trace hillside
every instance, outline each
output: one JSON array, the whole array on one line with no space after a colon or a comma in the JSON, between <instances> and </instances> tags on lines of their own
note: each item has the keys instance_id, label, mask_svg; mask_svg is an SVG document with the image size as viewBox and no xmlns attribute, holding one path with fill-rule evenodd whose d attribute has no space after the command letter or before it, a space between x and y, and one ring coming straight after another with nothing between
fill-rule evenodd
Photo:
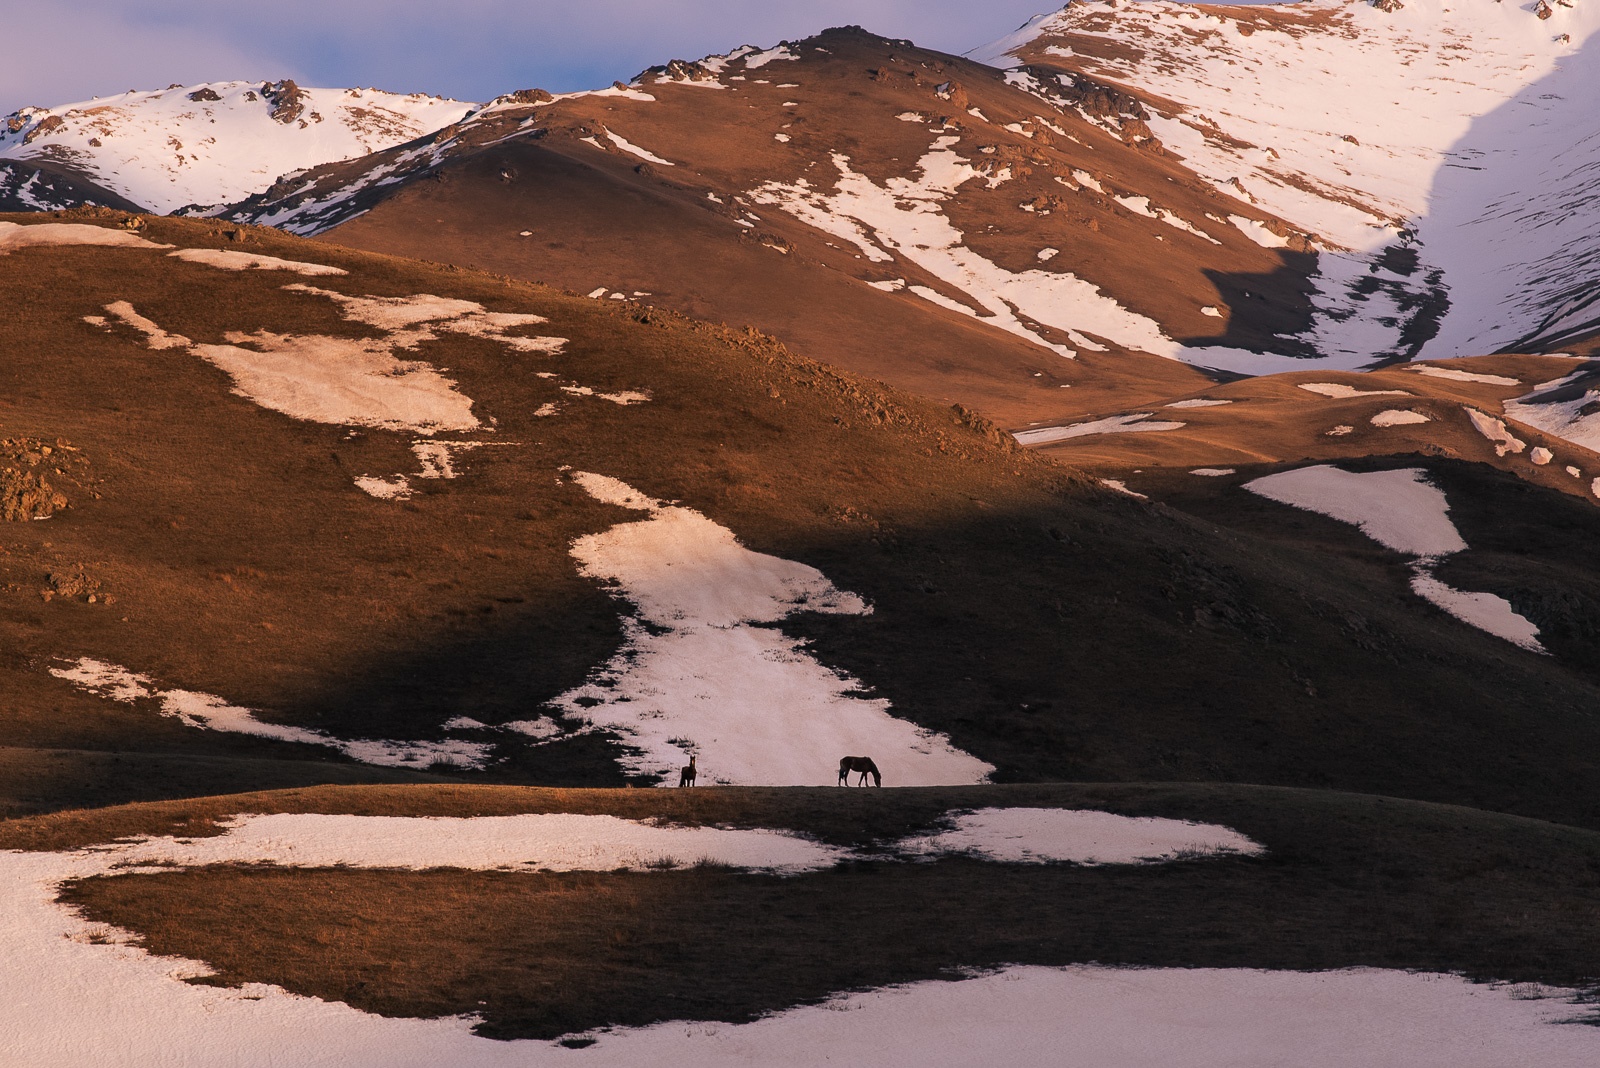
<instances>
[{"instance_id":1,"label":"hillside","mask_svg":"<svg viewBox=\"0 0 1600 1068\"><path fill-rule=\"evenodd\" d=\"M1326 0L1249 7L1078 2L960 57L852 28L655 67L597 92L516 91L486 102L221 81L17 113L0 124L0 1063L42 1068L327 1064L345 1068L1054 1064L1179 1068L1584 1068L1600 1062L1595 892L1600 883L1600 320L1594 317L1594 1Z\"/></svg>"},{"instance_id":2,"label":"hillside","mask_svg":"<svg viewBox=\"0 0 1600 1068\"><path fill-rule=\"evenodd\" d=\"M692 751L709 781L831 783L837 748L871 745L892 782L1057 779L1192 779L1329 785L1592 823L1593 676L1582 652L1528 653L1406 594L1408 558L1373 547L1337 556L1276 543L1270 526L1230 532L1032 459L963 416L832 373L755 334L732 333L629 303L585 299L468 272L366 255L251 228L231 241L212 223L153 220L140 236L79 221L58 234L8 223L0 286L20 316L9 324L5 424L23 511L49 520L6 525L8 736L64 778L34 806L71 804L70 752L121 751L131 778L178 755L252 759L350 760L486 779L601 785L668 774ZM707 602L646 564L663 551L729 592ZM1588 564L1569 554L1551 577L1586 589ZM30 230L48 240L103 240L123 245L22 244ZM1571 498L1530 487L1541 509ZM343 379L342 359L381 377ZM1592 530L1591 508L1569 520Z\"/></svg>"}]
</instances>

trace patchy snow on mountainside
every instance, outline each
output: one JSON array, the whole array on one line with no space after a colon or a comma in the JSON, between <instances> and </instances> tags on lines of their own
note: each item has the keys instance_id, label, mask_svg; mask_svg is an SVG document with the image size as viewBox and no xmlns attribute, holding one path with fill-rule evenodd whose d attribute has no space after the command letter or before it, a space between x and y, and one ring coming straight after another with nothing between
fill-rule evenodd
<instances>
[{"instance_id":1,"label":"patchy snow on mountainside","mask_svg":"<svg viewBox=\"0 0 1600 1068\"><path fill-rule=\"evenodd\" d=\"M288 173L393 147L460 120L474 105L420 94L402 95L371 89L302 88L287 80L270 83L221 82L126 94L48 108L29 107L0 122L0 158L44 161L72 169L148 210L164 214L189 205L222 205L262 191Z\"/></svg>"},{"instance_id":2,"label":"patchy snow on mountainside","mask_svg":"<svg viewBox=\"0 0 1600 1068\"><path fill-rule=\"evenodd\" d=\"M1229 348L1188 348L1171 339L1156 321L1127 309L1092 284L1069 273L1042 270L1008 271L972 250L941 207L965 183L979 178L994 186L1006 174L987 175L955 151L961 137L937 136L916 165L918 178L892 177L882 185L855 170L848 155L836 152L830 158L839 176L830 191L825 180L768 181L748 194L754 202L780 208L802 221L854 245L868 261L888 263L899 256L929 272L965 296L970 305L923 286L910 286L906 289L940 306L972 316L1070 358L1078 354L1073 348L1047 338L1034 323L1069 334L1080 347L1095 348L1094 337L1104 338L1126 348L1213 367L1251 372L1293 365L1292 361Z\"/></svg>"},{"instance_id":3,"label":"patchy snow on mountainside","mask_svg":"<svg viewBox=\"0 0 1600 1068\"><path fill-rule=\"evenodd\" d=\"M1359 0L1309 0L1293 4L1209 8L1156 1L1136 4L1080 3L1041 17L971 56L1002 67L1023 62L1087 74L1147 94L1154 134L1211 184L1320 237L1318 322L1307 338L1324 356L1346 360L1383 354L1449 356L1554 343L1600 320L1600 285L1594 269L1600 246L1600 110L1600 65L1592 56L1600 5L1582 2L1539 5L1472 0L1414 0L1382 7Z\"/></svg>"},{"instance_id":4,"label":"patchy snow on mountainside","mask_svg":"<svg viewBox=\"0 0 1600 1068\"><path fill-rule=\"evenodd\" d=\"M727 528L690 509L654 500L609 476L579 472L572 479L597 500L646 514L574 542L572 552L585 576L613 584L614 593L634 604L638 616L624 621L625 646L588 684L562 695L553 703L565 716L616 730L636 752L622 760L635 773L668 776L695 754L703 779L745 785L820 785L833 783L841 755L870 754L893 785L933 785L983 782L993 766L953 747L945 737L889 715L887 701L862 695L860 682L822 666L796 641L771 625L800 612L864 615L871 609L859 596L837 589L823 574L806 565L746 549Z\"/></svg>"},{"instance_id":5,"label":"patchy snow on mountainside","mask_svg":"<svg viewBox=\"0 0 1600 1068\"><path fill-rule=\"evenodd\" d=\"M1433 569L1443 557L1468 548L1448 515L1448 503L1442 491L1427 481L1426 472L1419 468L1355 473L1324 464L1275 473L1245 484L1244 488L1274 501L1318 513L1357 526L1364 534L1391 549L1414 557L1411 587L1415 593L1460 620L1535 653L1546 652L1538 639L1538 628L1496 594L1458 591L1434 577Z\"/></svg>"}]
</instances>

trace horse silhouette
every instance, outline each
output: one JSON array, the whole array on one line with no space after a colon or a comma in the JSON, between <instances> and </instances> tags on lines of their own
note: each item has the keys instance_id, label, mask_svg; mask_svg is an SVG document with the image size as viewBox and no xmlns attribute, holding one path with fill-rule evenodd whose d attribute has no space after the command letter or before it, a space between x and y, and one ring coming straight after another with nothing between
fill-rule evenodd
<instances>
[{"instance_id":1,"label":"horse silhouette","mask_svg":"<svg viewBox=\"0 0 1600 1068\"><path fill-rule=\"evenodd\" d=\"M680 774L679 787L694 786L697 777L696 760L696 756L691 754L689 763L680 769Z\"/></svg>"},{"instance_id":2,"label":"horse silhouette","mask_svg":"<svg viewBox=\"0 0 1600 1068\"><path fill-rule=\"evenodd\" d=\"M861 777L857 785L864 785L869 774L872 778L875 786L881 787L881 775L879 769L870 757L862 756L847 756L840 759L838 785L843 786L848 785L848 778L851 772L859 772Z\"/></svg>"}]
</instances>

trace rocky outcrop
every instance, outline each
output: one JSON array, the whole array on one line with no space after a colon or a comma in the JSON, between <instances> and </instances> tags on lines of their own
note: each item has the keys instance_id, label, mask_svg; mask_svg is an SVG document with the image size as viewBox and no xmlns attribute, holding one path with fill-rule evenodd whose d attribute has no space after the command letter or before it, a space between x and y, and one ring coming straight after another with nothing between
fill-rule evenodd
<instances>
[{"instance_id":1,"label":"rocky outcrop","mask_svg":"<svg viewBox=\"0 0 1600 1068\"><path fill-rule=\"evenodd\" d=\"M648 79L659 80L702 82L716 80L716 73L701 62L674 59L663 65L649 67L634 78L635 83Z\"/></svg>"},{"instance_id":2,"label":"rocky outcrop","mask_svg":"<svg viewBox=\"0 0 1600 1068\"><path fill-rule=\"evenodd\" d=\"M54 446L32 439L21 438L0 441L0 522L22 522L47 518L68 505L68 499L46 479L46 473L60 472L64 458L61 443Z\"/></svg>"},{"instance_id":3,"label":"rocky outcrop","mask_svg":"<svg viewBox=\"0 0 1600 1068\"><path fill-rule=\"evenodd\" d=\"M48 115L30 130L23 138L23 144L31 144L37 139L64 125L64 119L58 115Z\"/></svg>"},{"instance_id":4,"label":"rocky outcrop","mask_svg":"<svg viewBox=\"0 0 1600 1068\"><path fill-rule=\"evenodd\" d=\"M304 102L307 94L292 79L285 79L278 82L264 83L261 90L262 97L272 106L270 114L273 120L288 125L300 120L304 112Z\"/></svg>"},{"instance_id":5,"label":"rocky outcrop","mask_svg":"<svg viewBox=\"0 0 1600 1068\"><path fill-rule=\"evenodd\" d=\"M186 95L189 100L197 102L220 101L221 97L213 90L208 87L204 87Z\"/></svg>"},{"instance_id":6,"label":"rocky outcrop","mask_svg":"<svg viewBox=\"0 0 1600 1068\"><path fill-rule=\"evenodd\" d=\"M550 102L554 99L553 95L547 91L539 88L530 88L515 91L497 98L495 103L513 103L530 105Z\"/></svg>"}]
</instances>

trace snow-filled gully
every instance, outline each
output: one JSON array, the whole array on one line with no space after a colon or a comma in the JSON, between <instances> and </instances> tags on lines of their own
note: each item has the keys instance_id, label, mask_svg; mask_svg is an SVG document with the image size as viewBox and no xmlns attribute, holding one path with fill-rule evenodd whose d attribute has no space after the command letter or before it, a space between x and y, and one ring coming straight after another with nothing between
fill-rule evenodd
<instances>
[{"instance_id":1,"label":"snow-filled gully","mask_svg":"<svg viewBox=\"0 0 1600 1068\"><path fill-rule=\"evenodd\" d=\"M784 831L671 826L593 815L541 814L470 819L281 814L234 817L219 836L137 838L71 852L0 852L0 1051L26 1068L177 1068L197 1064L247 1068L539 1068L550 1065L809 1065L838 1062L922 1068L990 1063L1094 1064L1099 1068L1232 1068L1239 1065L1315 1064L1318 1068L1501 1068L1508 1064L1579 1068L1600 1058L1600 1029L1580 1025L1573 991L1532 985L1476 985L1454 976L1362 969L1306 973L1240 969L1009 966L960 977L849 993L738 1025L689 1021L588 1032L589 1045L479 1038L473 1017L386 1018L263 983L221 988L183 981L211 974L203 962L150 955L125 931L85 919L56 899L67 880L223 863L366 867L656 871L701 859L779 874L831 867L845 852ZM1223 827L1068 810L989 809L956 815L950 830L893 845L913 859L948 847L1008 862L1121 847L1183 863L1198 852L1259 852L1259 846Z\"/></svg>"},{"instance_id":2,"label":"snow-filled gully","mask_svg":"<svg viewBox=\"0 0 1600 1068\"><path fill-rule=\"evenodd\" d=\"M1516 612L1507 600L1491 593L1458 591L1437 579L1432 571L1444 557L1469 548L1448 516L1448 503L1442 491L1427 480L1426 472L1419 468L1355 473L1325 464L1276 473L1244 484L1245 489L1277 502L1311 511L1357 526L1364 534L1388 548L1413 557L1411 588L1416 594L1460 620L1530 651L1545 653L1534 624Z\"/></svg>"},{"instance_id":3,"label":"snow-filled gully","mask_svg":"<svg viewBox=\"0 0 1600 1068\"><path fill-rule=\"evenodd\" d=\"M571 478L598 501L644 513L644 517L577 540L572 550L583 574L612 584L617 595L634 604L637 616L625 622L625 647L587 683L555 700L564 715L617 731L635 751L623 763L639 774L669 775L697 753L701 774L714 781L755 785L824 784L833 782L841 755L871 754L894 785L982 783L993 766L953 747L947 738L889 714L887 701L860 695L860 682L825 668L773 624L799 612L865 615L871 608L857 595L839 590L815 568L745 549L732 532L691 509L655 500L608 476L579 472Z\"/></svg>"}]
</instances>

